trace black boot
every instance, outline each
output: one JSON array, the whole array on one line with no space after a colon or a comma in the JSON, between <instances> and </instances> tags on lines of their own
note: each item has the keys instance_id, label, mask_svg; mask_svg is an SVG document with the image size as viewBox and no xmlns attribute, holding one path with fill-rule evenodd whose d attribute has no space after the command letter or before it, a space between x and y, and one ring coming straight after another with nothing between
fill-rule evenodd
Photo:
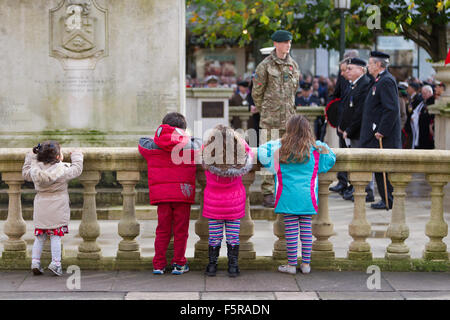
<instances>
[{"instance_id":1,"label":"black boot","mask_svg":"<svg viewBox=\"0 0 450 320\"><path fill-rule=\"evenodd\" d=\"M217 268L217 263L219 255L220 249L222 247L218 246L216 247L210 246L208 247L209 259L209 264L208 264L206 269L205 274L209 276L216 276Z\"/></svg>"},{"instance_id":2,"label":"black boot","mask_svg":"<svg viewBox=\"0 0 450 320\"><path fill-rule=\"evenodd\" d=\"M238 265L238 263L239 245L232 246L231 244L227 244L228 253L227 251L228 259L228 273L230 277L236 277L239 275L240 271Z\"/></svg>"}]
</instances>

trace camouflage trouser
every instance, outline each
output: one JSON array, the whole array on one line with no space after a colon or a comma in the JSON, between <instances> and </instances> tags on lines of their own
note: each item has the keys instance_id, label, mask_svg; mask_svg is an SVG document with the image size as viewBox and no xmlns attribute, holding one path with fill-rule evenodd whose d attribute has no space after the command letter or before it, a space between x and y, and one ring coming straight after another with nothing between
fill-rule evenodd
<instances>
[{"instance_id":1,"label":"camouflage trouser","mask_svg":"<svg viewBox=\"0 0 450 320\"><path fill-rule=\"evenodd\" d=\"M281 137L285 133L285 129L281 130L277 128L260 128L260 145L261 145L271 140L276 140ZM262 183L261 188L263 196L270 194L274 194L274 176L266 170L261 170L262 178Z\"/></svg>"}]
</instances>

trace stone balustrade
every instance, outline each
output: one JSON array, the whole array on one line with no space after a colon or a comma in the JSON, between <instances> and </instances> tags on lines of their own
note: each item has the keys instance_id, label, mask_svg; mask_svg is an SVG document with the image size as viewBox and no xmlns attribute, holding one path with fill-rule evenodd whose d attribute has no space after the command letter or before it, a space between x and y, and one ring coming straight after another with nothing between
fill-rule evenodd
<instances>
[{"instance_id":1,"label":"stone balustrade","mask_svg":"<svg viewBox=\"0 0 450 320\"><path fill-rule=\"evenodd\" d=\"M247 130L248 128L248 121L251 116L251 112L249 110L248 106L229 106L229 117L230 123L234 117L239 118L241 125L240 129ZM314 120L319 116L323 116L324 114L325 107L323 106L316 107L316 106L311 107L303 106L296 108L298 114L304 115L310 122L312 127L314 127Z\"/></svg>"},{"instance_id":2,"label":"stone balustrade","mask_svg":"<svg viewBox=\"0 0 450 320\"><path fill-rule=\"evenodd\" d=\"M450 270L448 249L443 240L448 234L448 224L444 221L443 198L443 189L450 179L450 150L416 150L334 149L337 156L337 163L330 172L319 175L319 213L313 220L313 241L312 263L316 268L347 269L362 268L375 263L388 270L408 270L430 265L433 270ZM82 240L76 257L63 257L63 265L76 264L83 268L98 269L151 269L151 258L142 257L137 239L140 233L140 224L136 217L135 200L136 194L135 187L140 178L140 174L148 168L136 148L82 148L85 160L83 174L78 178L84 189L82 216L78 232ZM26 231L26 224L22 216L21 195L22 176L21 171L27 149L0 148L0 169L1 179L7 185L9 198L8 215L1 231L6 235L0 260L0 269L29 269L30 258L25 242L22 238ZM392 243L387 245L384 259L374 259L367 239L371 231L371 227L366 218L365 187L372 178L372 172L387 172L394 189L394 202L387 234ZM122 215L118 225L118 234L122 239L117 245L117 254L113 257L105 257L97 240L102 231L97 219L96 204L96 187L103 171L115 171L118 183L122 186L123 206ZM412 259L405 241L409 236L405 207L405 191L413 173L425 173L426 180L431 187L431 206L428 221L424 226L424 233L430 239L423 249L423 258ZM349 179L355 188L353 218L348 227L348 231L353 240L348 245L347 258L335 258L333 243L330 238L334 233L334 226L329 214L332 209L328 202L329 188L338 171L349 171ZM274 233L278 238L276 243L268 243L267 246L274 246L273 255L269 257L257 256L252 240L255 233L250 204L250 187L254 181L259 165L255 165L253 170L242 179L247 191L246 213L241 222L241 245L240 258L244 268L272 268L286 257L282 218L274 221ZM194 257L190 259L192 269L203 269L208 253L208 222L200 214L195 224L195 233L200 238L195 245ZM202 199L206 181L202 167L198 165L197 178ZM69 159L70 148L66 148L64 158ZM200 199L200 212L202 204Z\"/></svg>"}]
</instances>

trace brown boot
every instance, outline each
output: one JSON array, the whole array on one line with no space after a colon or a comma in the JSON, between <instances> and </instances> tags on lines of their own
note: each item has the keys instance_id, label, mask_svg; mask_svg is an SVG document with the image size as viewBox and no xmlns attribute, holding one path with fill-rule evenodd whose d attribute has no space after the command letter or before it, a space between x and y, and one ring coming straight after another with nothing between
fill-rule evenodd
<instances>
[{"instance_id":1,"label":"brown boot","mask_svg":"<svg viewBox=\"0 0 450 320\"><path fill-rule=\"evenodd\" d=\"M266 207L270 208L274 208L275 204L275 199L273 194L266 194L268 195L264 195L263 202L263 206Z\"/></svg>"}]
</instances>

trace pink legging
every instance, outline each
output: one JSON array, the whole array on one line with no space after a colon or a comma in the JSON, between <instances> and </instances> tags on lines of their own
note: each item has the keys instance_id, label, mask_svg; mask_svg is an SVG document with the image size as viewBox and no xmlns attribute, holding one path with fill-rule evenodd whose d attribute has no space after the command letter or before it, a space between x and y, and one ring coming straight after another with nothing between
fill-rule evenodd
<instances>
[{"instance_id":1,"label":"pink legging","mask_svg":"<svg viewBox=\"0 0 450 320\"><path fill-rule=\"evenodd\" d=\"M283 214L284 218L285 228L285 234L287 245L287 249L288 265L297 265L297 261L298 239L300 233L300 237L302 248L302 263L310 263L311 254L312 246L312 230L311 226L312 222L312 215L303 215Z\"/></svg>"}]
</instances>

